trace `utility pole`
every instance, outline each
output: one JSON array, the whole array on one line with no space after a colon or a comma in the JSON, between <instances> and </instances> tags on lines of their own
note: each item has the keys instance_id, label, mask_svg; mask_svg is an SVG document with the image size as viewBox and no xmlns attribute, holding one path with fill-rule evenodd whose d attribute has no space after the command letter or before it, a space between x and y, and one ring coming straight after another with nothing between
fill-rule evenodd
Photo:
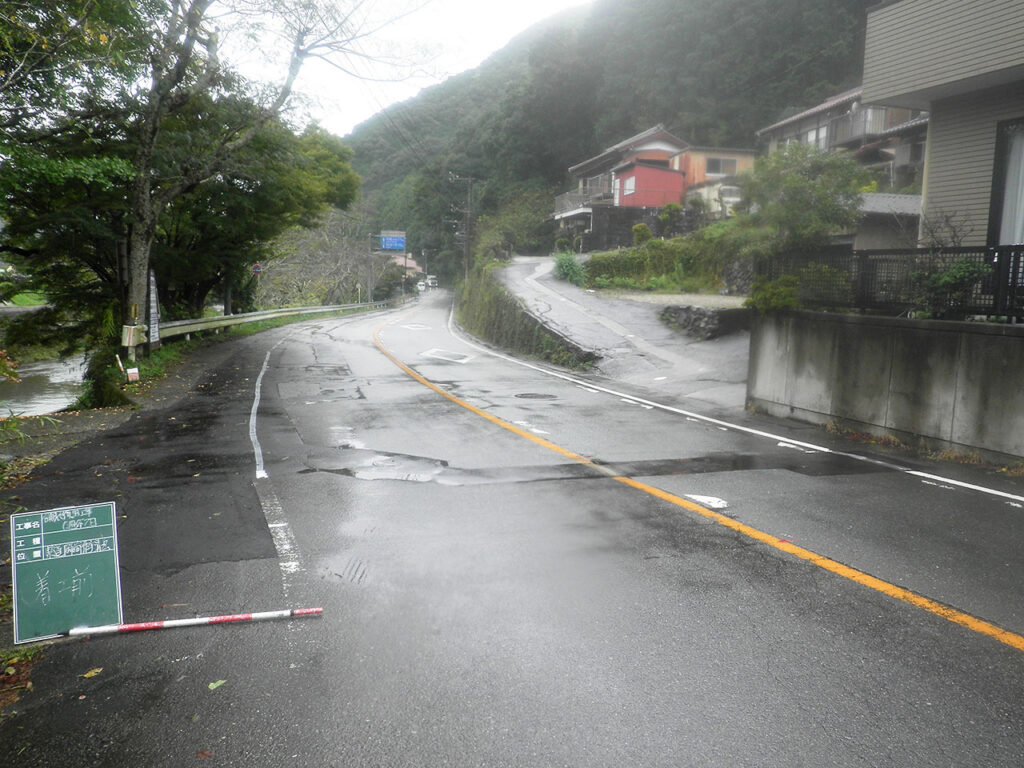
<instances>
[{"instance_id":1,"label":"utility pole","mask_svg":"<svg viewBox=\"0 0 1024 768\"><path fill-rule=\"evenodd\" d=\"M373 249L374 233L368 233L368 248L367 271L367 301L370 302L374 301L375 275L373 261L374 250Z\"/></svg>"},{"instance_id":2,"label":"utility pole","mask_svg":"<svg viewBox=\"0 0 1024 768\"><path fill-rule=\"evenodd\" d=\"M464 182L467 186L467 194L465 208L456 210L463 214L462 233L463 239L464 279L468 280L470 263L472 218L473 214L473 185L476 180L472 177L464 176L449 172L449 180L455 182Z\"/></svg>"}]
</instances>

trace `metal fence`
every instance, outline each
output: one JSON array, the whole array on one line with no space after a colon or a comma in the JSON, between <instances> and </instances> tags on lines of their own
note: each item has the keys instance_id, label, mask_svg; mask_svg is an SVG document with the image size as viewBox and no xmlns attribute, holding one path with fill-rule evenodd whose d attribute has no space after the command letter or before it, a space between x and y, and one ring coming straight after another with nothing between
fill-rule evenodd
<instances>
[{"instance_id":1,"label":"metal fence","mask_svg":"<svg viewBox=\"0 0 1024 768\"><path fill-rule=\"evenodd\" d=\"M794 253L760 260L756 268L757 275L768 279L787 278L795 284L801 304L808 307L871 310L894 315L923 310L933 317L960 319L968 315L1024 317L1024 245L968 248L855 250L847 246L830 246L806 253Z\"/></svg>"}]
</instances>

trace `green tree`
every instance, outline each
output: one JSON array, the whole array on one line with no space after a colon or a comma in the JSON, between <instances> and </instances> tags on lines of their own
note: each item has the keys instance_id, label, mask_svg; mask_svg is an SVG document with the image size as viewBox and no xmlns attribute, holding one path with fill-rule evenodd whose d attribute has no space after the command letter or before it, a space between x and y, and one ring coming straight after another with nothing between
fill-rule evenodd
<instances>
[{"instance_id":1,"label":"green tree","mask_svg":"<svg viewBox=\"0 0 1024 768\"><path fill-rule=\"evenodd\" d=\"M164 307L173 315L192 317L201 316L209 292L221 288L226 313L244 297L244 288L251 288L251 264L266 258L269 242L291 226L315 227L328 206L345 208L354 200L359 181L347 163L352 152L335 137L314 127L298 138L278 122L266 125L247 147L237 153L222 173L172 202L164 213L154 245L152 262ZM203 109L203 121L208 121L213 109Z\"/></svg>"},{"instance_id":2,"label":"green tree","mask_svg":"<svg viewBox=\"0 0 1024 768\"><path fill-rule=\"evenodd\" d=\"M131 220L128 189L133 173L130 144L115 137L101 141L83 132L56 134L35 153L20 148L0 168L0 182L8 224L3 234L3 249L28 279L21 287L37 291L50 299L47 307L12 324L12 341L47 341L68 352L80 347L103 349L120 326L119 302L123 288L117 254ZM263 257L268 241L290 226L314 227L328 207L346 207L354 200L359 181L349 165L351 151L337 138L314 127L297 137L278 120L267 124L242 151L235 153L221 173L175 199L162 213L158 223L152 260L166 316L199 315L210 291L224 289L227 298L245 299L244 290L252 285L250 265ZM171 157L187 154L189 147L219 129L210 125L230 121L233 112L254 108L236 97L169 116L163 131L162 150Z\"/></svg>"},{"instance_id":3,"label":"green tree","mask_svg":"<svg viewBox=\"0 0 1024 768\"><path fill-rule=\"evenodd\" d=\"M129 221L125 189L133 171L129 162L111 145L98 157L96 141L85 135L65 133L55 136L43 146L14 149L0 166L0 183L6 225L2 235L2 251L26 278L20 287L47 296L48 306L12 322L10 339L17 343L40 342L55 345L67 352L83 347L101 345L104 337L114 334L119 322L119 282L117 248Z\"/></svg>"},{"instance_id":4,"label":"green tree","mask_svg":"<svg viewBox=\"0 0 1024 768\"><path fill-rule=\"evenodd\" d=\"M7 2L0 4L0 135L8 136L27 125L52 125L64 115L88 113L93 96L127 77L137 62L132 58L137 49L135 38L142 30L131 0L65 0L61 2Z\"/></svg>"},{"instance_id":5,"label":"green tree","mask_svg":"<svg viewBox=\"0 0 1024 768\"><path fill-rule=\"evenodd\" d=\"M512 253L540 253L548 250L553 232L552 224L548 220L553 192L552 188L535 184L533 188L515 188L495 212L480 217L476 225L476 255L485 259L503 258Z\"/></svg>"},{"instance_id":6,"label":"green tree","mask_svg":"<svg viewBox=\"0 0 1024 768\"><path fill-rule=\"evenodd\" d=\"M659 213L658 218L661 228L661 232L662 236L669 236L679 234L685 217L685 213L683 208L679 203L673 202L669 202L664 205Z\"/></svg>"},{"instance_id":7,"label":"green tree","mask_svg":"<svg viewBox=\"0 0 1024 768\"><path fill-rule=\"evenodd\" d=\"M777 250L804 250L825 243L832 234L852 229L858 222L862 188L867 180L868 174L850 154L830 153L802 144L791 144L778 151L758 159L753 172L742 177L739 182L753 223L771 229Z\"/></svg>"}]
</instances>

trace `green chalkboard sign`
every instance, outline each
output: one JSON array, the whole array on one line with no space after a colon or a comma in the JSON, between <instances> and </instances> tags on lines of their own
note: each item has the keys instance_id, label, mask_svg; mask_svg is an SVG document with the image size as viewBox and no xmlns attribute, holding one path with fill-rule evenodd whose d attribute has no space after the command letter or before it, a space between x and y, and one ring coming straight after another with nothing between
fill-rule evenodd
<instances>
[{"instance_id":1,"label":"green chalkboard sign","mask_svg":"<svg viewBox=\"0 0 1024 768\"><path fill-rule=\"evenodd\" d=\"M58 636L75 627L122 623L121 596L117 547L115 503L109 502L11 515L11 528L15 643L23 643Z\"/></svg>"}]
</instances>

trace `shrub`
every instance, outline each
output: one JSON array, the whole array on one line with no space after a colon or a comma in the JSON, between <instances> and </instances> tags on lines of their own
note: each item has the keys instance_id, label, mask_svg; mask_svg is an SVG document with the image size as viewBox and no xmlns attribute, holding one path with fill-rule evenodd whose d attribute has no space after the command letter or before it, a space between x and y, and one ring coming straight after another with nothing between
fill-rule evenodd
<instances>
[{"instance_id":1,"label":"shrub","mask_svg":"<svg viewBox=\"0 0 1024 768\"><path fill-rule=\"evenodd\" d=\"M640 246L652 239L653 235L649 226L645 223L640 223L632 226L633 240L634 246Z\"/></svg>"},{"instance_id":2,"label":"shrub","mask_svg":"<svg viewBox=\"0 0 1024 768\"><path fill-rule=\"evenodd\" d=\"M596 284L597 279L602 277L610 280L614 278L631 278L635 280L647 280L649 271L647 255L644 249L636 248L617 252L608 252L593 255L585 266L586 280L587 284Z\"/></svg>"},{"instance_id":3,"label":"shrub","mask_svg":"<svg viewBox=\"0 0 1024 768\"><path fill-rule=\"evenodd\" d=\"M992 265L972 259L962 258L953 262L944 268L930 265L925 269L914 273L912 277L917 289L917 299L932 316L940 316L949 319L963 319L976 285L992 276Z\"/></svg>"},{"instance_id":4,"label":"shrub","mask_svg":"<svg viewBox=\"0 0 1024 768\"><path fill-rule=\"evenodd\" d=\"M661 228L662 235L668 235L677 234L681 229L684 219L684 209L679 203L673 202L669 202L664 205L659 213L658 218Z\"/></svg>"},{"instance_id":5,"label":"shrub","mask_svg":"<svg viewBox=\"0 0 1024 768\"><path fill-rule=\"evenodd\" d=\"M573 254L564 251L557 254L555 258L554 273L557 278L573 284L579 286L583 285L585 277L584 266L578 262Z\"/></svg>"},{"instance_id":6,"label":"shrub","mask_svg":"<svg viewBox=\"0 0 1024 768\"><path fill-rule=\"evenodd\" d=\"M799 300L798 296L799 282L798 277L791 275L786 275L773 280L762 277L756 279L751 289L750 297L744 302L744 306L755 308L762 315L770 311L799 309Z\"/></svg>"}]
</instances>

